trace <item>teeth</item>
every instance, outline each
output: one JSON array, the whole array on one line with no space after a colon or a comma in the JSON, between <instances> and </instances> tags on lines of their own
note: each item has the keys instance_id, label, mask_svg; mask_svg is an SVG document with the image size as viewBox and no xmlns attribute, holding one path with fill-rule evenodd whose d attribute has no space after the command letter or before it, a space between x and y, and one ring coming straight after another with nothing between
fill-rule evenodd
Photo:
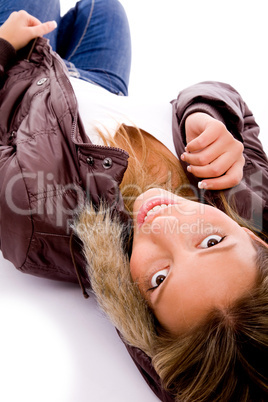
<instances>
[{"instance_id":1,"label":"teeth","mask_svg":"<svg viewBox=\"0 0 268 402\"><path fill-rule=\"evenodd\" d=\"M154 210L152 209L148 211L147 216L148 216L154 213Z\"/></svg>"},{"instance_id":2,"label":"teeth","mask_svg":"<svg viewBox=\"0 0 268 402\"><path fill-rule=\"evenodd\" d=\"M147 218L147 217L151 215L155 212L165 208L172 205L173 204L160 204L162 205L158 205L154 207L150 210L148 211L146 217L145 215L144 222Z\"/></svg>"}]
</instances>

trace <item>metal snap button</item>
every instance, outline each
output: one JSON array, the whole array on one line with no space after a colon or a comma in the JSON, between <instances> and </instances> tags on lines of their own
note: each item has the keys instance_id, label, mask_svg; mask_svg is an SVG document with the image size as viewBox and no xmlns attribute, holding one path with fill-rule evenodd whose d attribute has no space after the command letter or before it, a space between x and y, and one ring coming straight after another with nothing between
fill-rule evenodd
<instances>
[{"instance_id":1,"label":"metal snap button","mask_svg":"<svg viewBox=\"0 0 268 402\"><path fill-rule=\"evenodd\" d=\"M91 167L94 163L94 158L91 156L87 157L86 163L87 162Z\"/></svg>"},{"instance_id":2,"label":"metal snap button","mask_svg":"<svg viewBox=\"0 0 268 402\"><path fill-rule=\"evenodd\" d=\"M16 131L12 131L10 134L9 138L11 139L15 137L16 135Z\"/></svg>"},{"instance_id":3,"label":"metal snap button","mask_svg":"<svg viewBox=\"0 0 268 402\"><path fill-rule=\"evenodd\" d=\"M44 84L48 79L49 78L44 78L40 79L37 83L38 86L40 86Z\"/></svg>"},{"instance_id":4,"label":"metal snap button","mask_svg":"<svg viewBox=\"0 0 268 402\"><path fill-rule=\"evenodd\" d=\"M108 157L104 159L102 164L105 169L110 169L112 166L113 162L111 158Z\"/></svg>"}]
</instances>

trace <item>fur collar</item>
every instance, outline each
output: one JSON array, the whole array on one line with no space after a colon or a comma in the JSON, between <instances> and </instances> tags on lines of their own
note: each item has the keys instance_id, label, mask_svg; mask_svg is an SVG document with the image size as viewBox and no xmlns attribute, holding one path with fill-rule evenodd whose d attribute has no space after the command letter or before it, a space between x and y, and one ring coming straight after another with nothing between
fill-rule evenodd
<instances>
[{"instance_id":1,"label":"fur collar","mask_svg":"<svg viewBox=\"0 0 268 402\"><path fill-rule=\"evenodd\" d=\"M122 335L125 342L144 351L148 356L152 357L152 338L155 333L153 316L146 302L139 291L137 284L133 282L130 273L129 259L127 254L123 250L123 226L117 217L111 219L110 210L102 203L97 212L92 205L87 205L82 211L77 220L74 228L76 233L83 243L83 249L88 265L87 270L93 291L95 294L99 305Z\"/></svg>"}]
</instances>

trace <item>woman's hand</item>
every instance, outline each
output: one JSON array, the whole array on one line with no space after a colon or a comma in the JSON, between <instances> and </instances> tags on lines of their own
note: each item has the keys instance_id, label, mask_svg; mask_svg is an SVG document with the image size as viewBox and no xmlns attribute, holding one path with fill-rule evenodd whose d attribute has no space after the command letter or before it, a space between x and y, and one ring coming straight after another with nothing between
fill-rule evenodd
<instances>
[{"instance_id":1,"label":"woman's hand","mask_svg":"<svg viewBox=\"0 0 268 402\"><path fill-rule=\"evenodd\" d=\"M17 12L13 12L5 22L0 28L0 38L2 38L9 42L17 51L27 45L31 40L39 36L42 36L54 30L57 26L56 21L51 21L43 23L23 10Z\"/></svg>"},{"instance_id":2,"label":"woman's hand","mask_svg":"<svg viewBox=\"0 0 268 402\"><path fill-rule=\"evenodd\" d=\"M189 164L187 170L197 177L206 178L199 183L200 188L216 190L230 188L238 184L242 180L243 174L243 168L245 161L243 154L243 144L234 138L232 134L228 131L224 124L205 113L197 112L188 116L185 122L186 141L187 145L184 153L182 154L181 159Z\"/></svg>"}]
</instances>

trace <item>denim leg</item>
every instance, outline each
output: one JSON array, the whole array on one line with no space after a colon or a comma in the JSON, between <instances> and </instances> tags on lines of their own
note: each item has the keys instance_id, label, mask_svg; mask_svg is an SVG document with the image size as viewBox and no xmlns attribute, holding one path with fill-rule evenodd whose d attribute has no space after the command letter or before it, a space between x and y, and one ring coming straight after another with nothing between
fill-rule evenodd
<instances>
[{"instance_id":1,"label":"denim leg","mask_svg":"<svg viewBox=\"0 0 268 402\"><path fill-rule=\"evenodd\" d=\"M127 95L131 61L131 43L129 27L127 17L121 3L117 0L82 0L61 19L58 32L57 52L66 60L66 64L73 73L80 78L97 84L105 88L114 93Z\"/></svg>"},{"instance_id":2,"label":"denim leg","mask_svg":"<svg viewBox=\"0 0 268 402\"><path fill-rule=\"evenodd\" d=\"M0 0L0 25L2 25L12 12L21 10L25 10L30 14L34 16L43 22L50 20L56 20L59 25L60 19L60 0ZM56 50L56 44L57 30L52 31L54 32L44 36L50 39L50 43L53 49Z\"/></svg>"}]
</instances>

